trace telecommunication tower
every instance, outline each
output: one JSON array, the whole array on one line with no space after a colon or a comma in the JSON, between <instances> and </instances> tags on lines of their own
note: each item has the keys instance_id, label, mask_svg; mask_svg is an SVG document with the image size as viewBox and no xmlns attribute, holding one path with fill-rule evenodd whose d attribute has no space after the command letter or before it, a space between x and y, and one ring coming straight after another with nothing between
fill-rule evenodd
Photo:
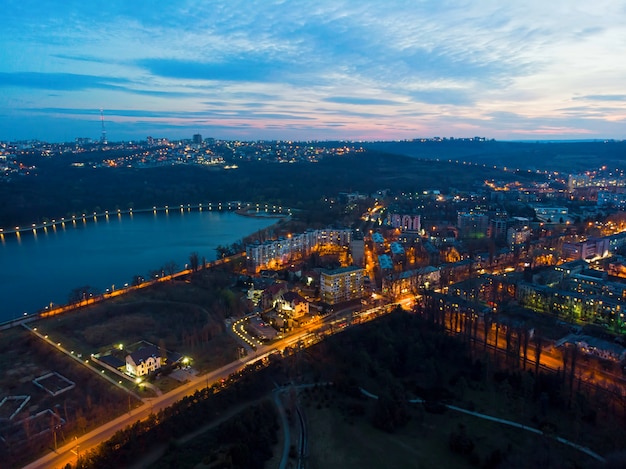
<instances>
[{"instance_id":1,"label":"telecommunication tower","mask_svg":"<svg viewBox=\"0 0 626 469\"><path fill-rule=\"evenodd\" d=\"M107 141L105 125L104 118L103 109L100 109L101 125L101 137L100 142L105 145L108 143Z\"/></svg>"}]
</instances>

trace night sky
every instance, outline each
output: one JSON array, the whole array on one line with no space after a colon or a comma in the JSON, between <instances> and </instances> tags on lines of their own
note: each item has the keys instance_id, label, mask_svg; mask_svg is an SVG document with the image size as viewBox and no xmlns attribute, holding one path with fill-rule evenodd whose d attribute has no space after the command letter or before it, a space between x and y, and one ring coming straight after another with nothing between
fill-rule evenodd
<instances>
[{"instance_id":1,"label":"night sky","mask_svg":"<svg viewBox=\"0 0 626 469\"><path fill-rule=\"evenodd\" d=\"M0 0L3 21L0 30L0 140L33 139L68 142L77 137L100 138L100 108L104 110L107 133L111 141L152 137L189 138L195 133L222 139L365 140L481 136L503 140L625 138L626 104L626 3L622 1L534 0L505 2L482 0L393 1L342 0L290 1L248 0L174 1Z\"/></svg>"}]
</instances>

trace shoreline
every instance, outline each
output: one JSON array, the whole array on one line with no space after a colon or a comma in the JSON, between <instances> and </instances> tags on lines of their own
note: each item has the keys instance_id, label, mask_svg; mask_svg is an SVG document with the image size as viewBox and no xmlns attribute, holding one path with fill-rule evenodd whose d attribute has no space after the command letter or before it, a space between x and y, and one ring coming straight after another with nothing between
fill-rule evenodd
<instances>
[{"instance_id":1,"label":"shoreline","mask_svg":"<svg viewBox=\"0 0 626 469\"><path fill-rule=\"evenodd\" d=\"M288 218L291 214L291 209L274 205L264 204L253 204L248 202L234 201L226 202L211 202L205 203L156 206L149 208L132 209L134 208L109 210L87 214L73 215L66 217L54 218L49 221L43 221L25 226L4 227L0 227L0 237L11 234L19 235L31 232L35 233L39 230L55 229L56 227L81 221L85 222L111 216L131 215L135 213L166 212L172 210L189 211L193 210L226 211L233 211L238 214L243 216L263 218ZM268 215L259 215L249 212L254 212L259 213L268 213Z\"/></svg>"},{"instance_id":2,"label":"shoreline","mask_svg":"<svg viewBox=\"0 0 626 469\"><path fill-rule=\"evenodd\" d=\"M268 212L259 212L259 208L255 209L249 207L247 208L239 209L235 210L235 213L242 216L254 218L273 219L286 219L290 217L289 213L286 214L281 212L282 213L270 214L264 214Z\"/></svg>"},{"instance_id":3,"label":"shoreline","mask_svg":"<svg viewBox=\"0 0 626 469\"><path fill-rule=\"evenodd\" d=\"M132 214L143 215L152 213L167 213L168 210L174 214L192 212L206 212L207 214L211 212L229 213L243 216L250 220L255 219L261 223L273 226L290 217L285 211L281 213L272 213L275 209L271 206L265 207L259 204L258 209L250 204L246 206L238 202L239 208L234 204L221 203L210 206L204 205L190 206L163 207L160 211L156 206L151 209L121 211L110 214L105 213L105 219L120 217L125 213L132 218ZM15 326L50 314L50 310L59 312L71 310L75 310L77 306L86 306L95 300L90 298L90 301L84 301L77 304L64 301L54 302L54 307L36 308L18 308L14 314L8 314L0 320L0 330ZM56 221L62 228L48 225L42 230L24 229L25 233L10 235L0 232L0 242L12 244L15 240L19 244L21 238L28 235L36 237L44 233L48 236L61 230L65 231L66 227L71 228L73 224L82 226L95 216L86 216L84 221L80 219L74 220ZM99 299L121 294L123 289L119 287L113 290L113 286L112 291L98 292ZM257 230L253 228L241 234L241 239L254 234ZM220 264L221 259L209 262L208 268L214 263ZM101 220L92 220L89 225L96 224ZM174 277L183 273L185 269L181 269L182 272L176 272ZM239 257L242 253L235 253L234 258Z\"/></svg>"}]
</instances>

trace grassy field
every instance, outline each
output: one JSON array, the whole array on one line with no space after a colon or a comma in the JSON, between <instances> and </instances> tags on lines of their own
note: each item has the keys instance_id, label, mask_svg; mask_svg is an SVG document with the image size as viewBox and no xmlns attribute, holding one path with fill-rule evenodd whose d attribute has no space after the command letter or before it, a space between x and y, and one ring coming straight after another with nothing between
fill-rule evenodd
<instances>
[{"instance_id":1,"label":"grassy field","mask_svg":"<svg viewBox=\"0 0 626 469\"><path fill-rule=\"evenodd\" d=\"M305 394L302 399L307 417L309 441L309 465L310 469L335 468L349 469L408 468L495 467L496 462L506 460L505 467L594 467L597 462L579 452L565 446L549 437L543 437L488 421L451 411L440 414L427 413L419 404L412 405L409 423L391 434L375 428L369 421L372 405L372 401L347 399L328 390L317 393ZM451 451L449 443L451 433L462 431L473 441L474 449L470 454L457 454ZM364 406L364 415L353 415L355 406Z\"/></svg>"},{"instance_id":2,"label":"grassy field","mask_svg":"<svg viewBox=\"0 0 626 469\"><path fill-rule=\"evenodd\" d=\"M105 354L114 348L126 350L129 345L142 341L146 341L192 358L194 369L202 372L219 367L235 359L237 355L237 344L226 332L222 317L203 307L204 299L194 286L183 282L173 282L169 284L161 284L147 290L130 294L74 312L43 320L35 325L42 334L46 334L55 341L61 342L64 347L86 356L95 353Z\"/></svg>"},{"instance_id":3,"label":"grassy field","mask_svg":"<svg viewBox=\"0 0 626 469\"><path fill-rule=\"evenodd\" d=\"M47 339L61 346L80 360L89 360L91 354L106 354L113 350L120 359L141 341L146 341L191 358L193 367L200 373L218 368L236 358L238 345L225 330L224 316L228 303L222 299L239 300L225 289L217 292L210 290L213 277L203 275L195 282L171 282L120 297L84 309L33 322L30 326ZM0 401L5 397L9 397L0 413L0 417L7 419L14 413L26 396L31 398L12 422L4 421L0 427L0 434L8 443L0 443L0 456L18 466L31 454L37 454L51 447L54 434L50 431L61 419L66 422L57 429L57 443L61 444L127 411L138 404L130 395L106 381L97 373L59 351L51 344L24 328L13 328L0 333ZM33 380L54 371L74 383L74 387L55 396L35 384ZM162 376L152 382L165 393L181 384L169 376ZM43 382L58 391L66 381L54 375ZM46 410L38 420L25 420L17 425L11 424ZM139 392L131 382L127 387ZM147 396L152 392L145 389L143 395ZM42 431L42 437L33 436Z\"/></svg>"},{"instance_id":4,"label":"grassy field","mask_svg":"<svg viewBox=\"0 0 626 469\"><path fill-rule=\"evenodd\" d=\"M599 389L590 389L574 382L575 394L569 391L569 384L557 373L535 376L533 372L514 368L507 370L497 366L491 353L484 356L478 351L473 359L463 355L468 352L458 340L440 335L416 317L403 314L393 314L328 339L306 351L304 359L290 365L300 367L305 363L314 370L309 379L335 382L335 390L316 391L319 395L303 392L302 397L310 424L310 467L381 467L383 459L389 462L382 467L463 467L471 464L483 467L496 467L495 460L507 461L499 467L597 467L598 462L581 452L556 441L557 436L589 448L604 457L623 451L626 434L620 404ZM450 404L542 430L543 436L450 410L440 415L427 412L418 406L408 407L407 398L420 397ZM449 437L462 431L473 443L473 451L461 455L450 450ZM359 386L385 399L376 401L363 398L358 391Z\"/></svg>"}]
</instances>

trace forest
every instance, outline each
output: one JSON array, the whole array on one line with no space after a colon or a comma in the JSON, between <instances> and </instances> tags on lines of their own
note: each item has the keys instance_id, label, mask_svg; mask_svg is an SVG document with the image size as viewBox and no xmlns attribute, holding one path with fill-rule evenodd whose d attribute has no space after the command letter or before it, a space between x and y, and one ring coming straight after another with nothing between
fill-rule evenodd
<instances>
[{"instance_id":1,"label":"forest","mask_svg":"<svg viewBox=\"0 0 626 469\"><path fill-rule=\"evenodd\" d=\"M35 223L68 216L110 210L158 206L239 200L257 203L271 203L296 209L305 222L320 220L324 224L336 221L337 214L325 203L320 202L341 192L358 191L369 194L381 189L390 189L395 192L453 188L469 190L480 184L485 178L512 179L515 175L488 168L464 168L461 172L454 163L425 161L409 157L370 151L353 155L328 157L317 163L282 164L254 161L239 162L236 170L225 170L190 164L150 168L110 168L74 167L68 156L33 159L37 168L30 176L20 176L0 185L0 219L3 227Z\"/></svg>"},{"instance_id":2,"label":"forest","mask_svg":"<svg viewBox=\"0 0 626 469\"><path fill-rule=\"evenodd\" d=\"M189 457L181 467L192 467L201 462L217 462L222 468L255 467L245 457L257 450L260 460L270 458L275 450L277 426L272 409L266 405L256 406L255 401L267 399L276 383L319 383L314 388L307 387L299 396L312 427L310 431L312 467L321 467L315 441L325 437L315 422L319 413L330 413L338 423L373 440L359 447L373 446L387 433L402 439L406 432L417 436L416 445L433 445L433 453L426 458L434 465L454 462L456 466L494 468L529 467L582 468L599 467L599 462L557 441L557 435L588 447L606 457L605 467L622 467L623 418L604 393L569 386L569 374L505 367L506 355L494 357L491 351L483 353L483 343L471 344L467 337L449 335L433 318L397 309L390 314L332 336L307 349L287 349L281 359L272 360L267 368L258 364L230 377L224 384L215 384L120 432L96 450L80 459L79 468L118 467L132 462L138 453L144 453L157 446L168 446L159 467L168 467L167 462ZM447 408L453 404L460 408L513 420L541 430L540 436L521 431L498 431L473 417L460 420ZM250 402L249 411L237 413L221 433L208 433L192 444L182 446L172 441L207 424L227 409ZM226 435L243 431L243 425L256 437L226 441ZM235 457L231 451L235 444L247 446L238 449L244 457ZM411 460L405 467L421 467L419 460ZM354 445L334 441L337 447ZM378 396L373 400L364 394Z\"/></svg>"}]
</instances>

